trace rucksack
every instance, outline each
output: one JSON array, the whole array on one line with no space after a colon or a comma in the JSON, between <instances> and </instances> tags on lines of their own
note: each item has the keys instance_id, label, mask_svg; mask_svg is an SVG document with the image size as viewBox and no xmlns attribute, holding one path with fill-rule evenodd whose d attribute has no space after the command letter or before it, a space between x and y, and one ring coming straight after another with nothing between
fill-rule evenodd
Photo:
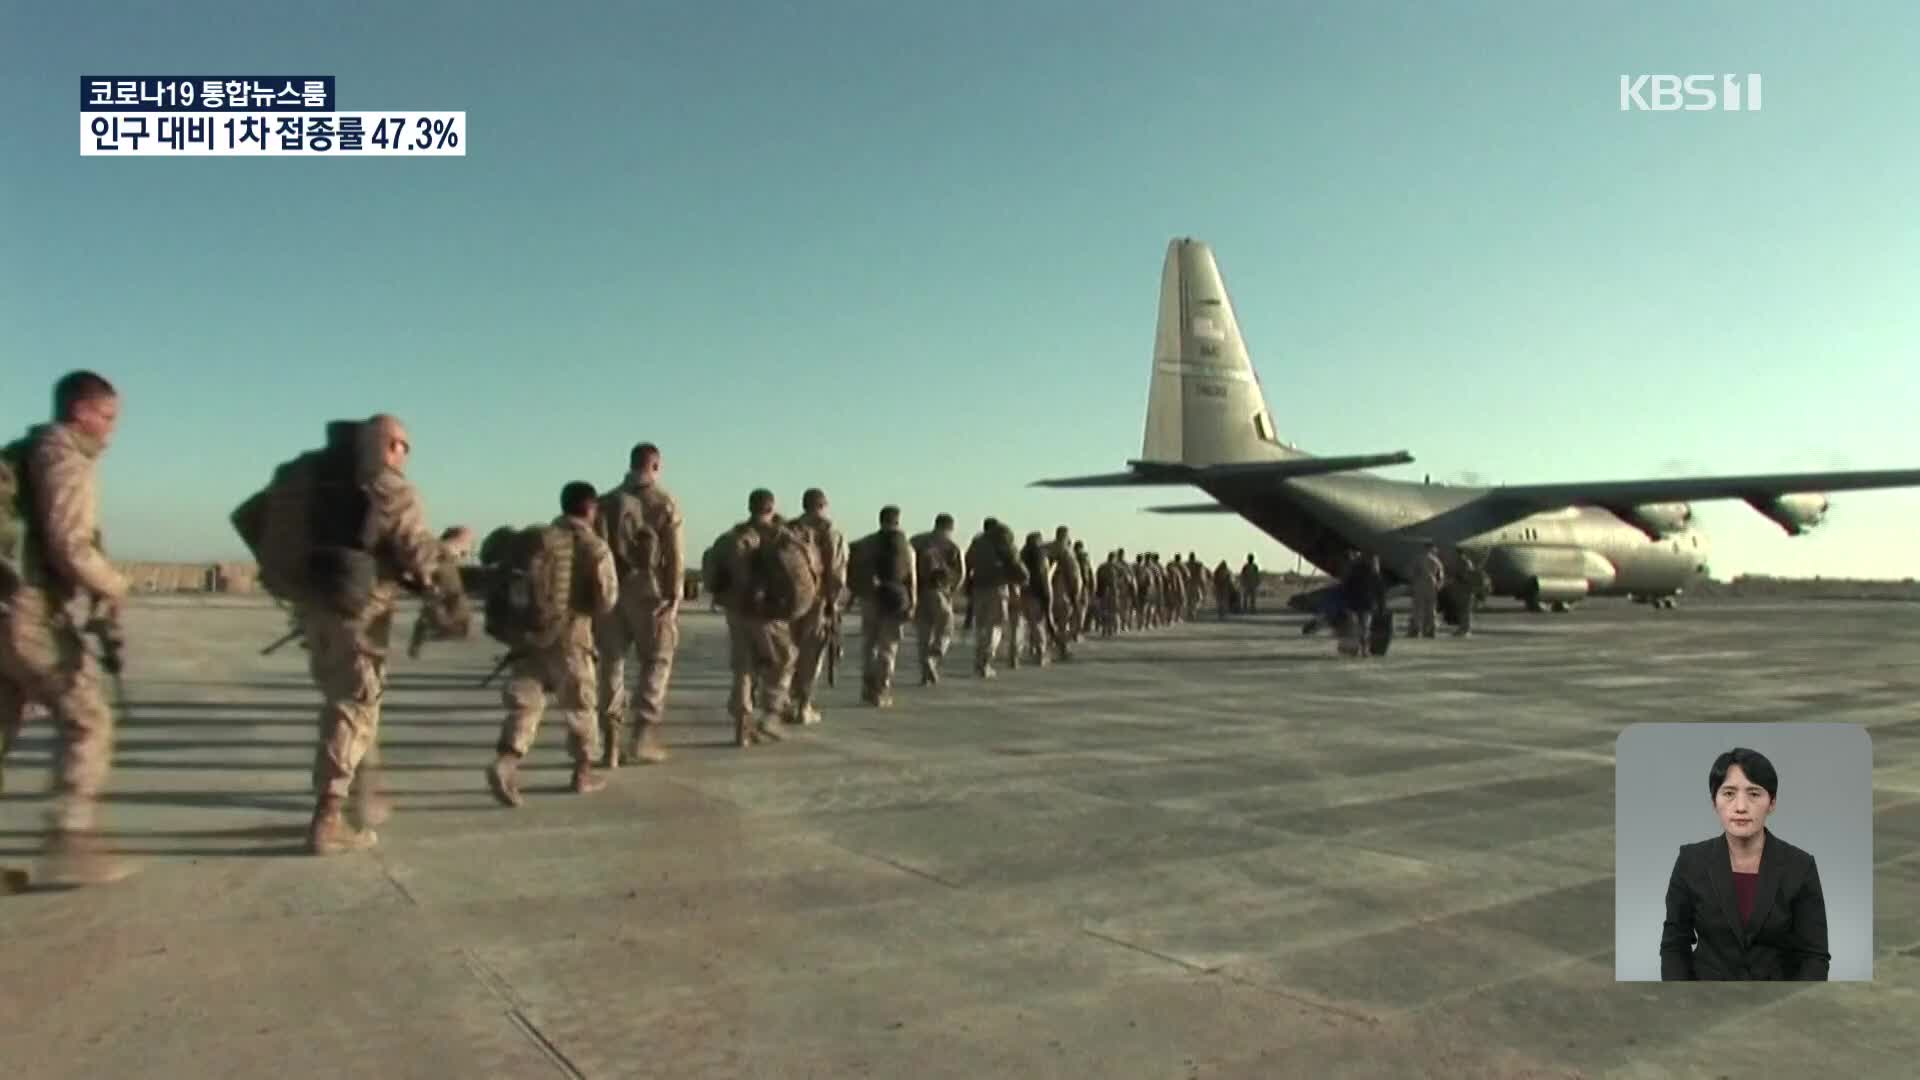
<instances>
[{"instance_id":1,"label":"rucksack","mask_svg":"<svg viewBox=\"0 0 1920 1080\"><path fill-rule=\"evenodd\" d=\"M990 548L998 566L999 584L1025 586L1030 583L1028 572L1016 549L1013 530L1002 522L992 533L990 539Z\"/></svg>"},{"instance_id":2,"label":"rucksack","mask_svg":"<svg viewBox=\"0 0 1920 1080\"><path fill-rule=\"evenodd\" d=\"M729 607L733 607L739 599L736 594L743 583L737 579L739 568L758 546L759 538L756 530L749 525L735 527L720 535L708 548L702 557L702 578L710 596Z\"/></svg>"},{"instance_id":3,"label":"rucksack","mask_svg":"<svg viewBox=\"0 0 1920 1080\"><path fill-rule=\"evenodd\" d=\"M810 537L800 529L788 526L776 526L755 549L750 558L755 613L764 619L789 620L805 614L813 605L819 594L821 573L817 552Z\"/></svg>"},{"instance_id":4,"label":"rucksack","mask_svg":"<svg viewBox=\"0 0 1920 1080\"><path fill-rule=\"evenodd\" d=\"M573 612L573 564L577 541L568 527L550 524L525 527L497 541L492 553L499 557L490 570L484 608L484 628L488 636L523 655L560 644L568 630Z\"/></svg>"},{"instance_id":5,"label":"rucksack","mask_svg":"<svg viewBox=\"0 0 1920 1080\"><path fill-rule=\"evenodd\" d=\"M644 506L630 491L617 487L599 496L600 512L596 522L596 531L608 545L615 561L617 577L623 581L634 572L651 573L660 558L661 546L645 517ZM644 551L636 552L626 548L623 524L626 520L634 521L636 535L633 540ZM643 557L637 561L633 558L636 554Z\"/></svg>"},{"instance_id":6,"label":"rucksack","mask_svg":"<svg viewBox=\"0 0 1920 1080\"><path fill-rule=\"evenodd\" d=\"M370 601L378 568L366 534L371 505L363 484L361 433L364 421L337 421L326 424L326 446L304 453L277 466L267 486L246 499L230 514L230 521L258 564L260 585L275 598L296 605L319 604L349 615L357 614Z\"/></svg>"},{"instance_id":7,"label":"rucksack","mask_svg":"<svg viewBox=\"0 0 1920 1080\"><path fill-rule=\"evenodd\" d=\"M25 560L33 513L28 471L30 452L42 429L34 428L25 435L0 448L0 596L10 595L26 578Z\"/></svg>"}]
</instances>

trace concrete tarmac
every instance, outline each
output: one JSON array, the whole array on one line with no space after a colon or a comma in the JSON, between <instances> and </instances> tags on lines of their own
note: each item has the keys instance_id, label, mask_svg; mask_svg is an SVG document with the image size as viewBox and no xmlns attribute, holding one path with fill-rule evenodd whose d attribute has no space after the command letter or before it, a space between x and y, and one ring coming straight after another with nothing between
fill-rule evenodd
<instances>
[{"instance_id":1,"label":"concrete tarmac","mask_svg":"<svg viewBox=\"0 0 1920 1080\"><path fill-rule=\"evenodd\" d=\"M621 770L605 793L569 795L563 726L550 713L524 772L525 808L500 808L483 783L501 717L498 690L475 689L499 648L480 636L393 661L381 745L398 808L374 852L324 859L302 856L317 705L298 646L256 656L286 625L270 604L239 598L163 598L133 605L130 694L104 826L143 872L114 886L0 898L0 1055L8 1080L43 1077L1198 1077L1714 1077L1767 1073L1909 1078L1920 1048L1920 608L1910 604L1726 602L1665 612L1601 602L1564 616L1489 613L1471 640L1397 641L1380 662L1342 662L1292 614L1198 623L1085 643L1074 662L974 680L963 638L940 687L920 689L909 638L893 710L859 708L857 620L824 723L779 746L728 747L724 632L719 618L689 605L671 692L669 763ZM1638 720L1849 720L1872 730L1875 758L1874 983L1671 985L1614 982L1614 739ZM0 805L0 864L34 866L51 741L41 718L14 753Z\"/></svg>"}]
</instances>

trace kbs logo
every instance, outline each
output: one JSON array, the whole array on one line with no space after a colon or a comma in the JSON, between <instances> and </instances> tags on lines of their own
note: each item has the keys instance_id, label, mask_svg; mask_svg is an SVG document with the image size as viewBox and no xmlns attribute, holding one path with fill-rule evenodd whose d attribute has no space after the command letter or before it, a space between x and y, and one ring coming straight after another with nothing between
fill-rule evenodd
<instances>
[{"instance_id":1,"label":"kbs logo","mask_svg":"<svg viewBox=\"0 0 1920 1080\"><path fill-rule=\"evenodd\" d=\"M1759 74L1747 74L1744 88L1739 75L1660 75L1620 76L1620 111L1706 111L1713 110L1758 112L1762 106L1762 80Z\"/></svg>"}]
</instances>

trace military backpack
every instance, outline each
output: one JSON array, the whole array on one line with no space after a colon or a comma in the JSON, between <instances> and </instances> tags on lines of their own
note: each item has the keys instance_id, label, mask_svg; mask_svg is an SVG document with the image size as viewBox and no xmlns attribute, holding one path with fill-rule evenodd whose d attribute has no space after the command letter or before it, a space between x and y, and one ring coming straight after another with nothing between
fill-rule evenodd
<instances>
[{"instance_id":1,"label":"military backpack","mask_svg":"<svg viewBox=\"0 0 1920 1080\"><path fill-rule=\"evenodd\" d=\"M573 611L573 567L577 540L569 528L556 524L530 526L503 536L497 532L487 538L494 548L487 553L497 557L490 567L484 605L484 630L490 637L522 655L555 646L565 638Z\"/></svg>"}]
</instances>

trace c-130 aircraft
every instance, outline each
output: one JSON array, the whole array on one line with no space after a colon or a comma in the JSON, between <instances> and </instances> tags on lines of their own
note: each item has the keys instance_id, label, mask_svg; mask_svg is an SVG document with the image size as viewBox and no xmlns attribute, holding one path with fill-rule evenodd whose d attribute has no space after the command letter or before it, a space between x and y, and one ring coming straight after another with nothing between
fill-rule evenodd
<instances>
[{"instance_id":1,"label":"c-130 aircraft","mask_svg":"<svg viewBox=\"0 0 1920 1080\"><path fill-rule=\"evenodd\" d=\"M1669 608L1690 577L1707 569L1708 539L1693 526L1692 500L1742 499L1792 537L1821 524L1831 491L1920 486L1920 469L1655 479L1480 487L1398 481L1365 473L1366 469L1413 462L1409 452L1320 457L1279 441L1212 251L1199 240L1175 238L1165 258L1142 455L1126 472L1036 481L1033 486L1062 488L1159 485L1196 486L1215 502L1149 508L1160 513L1237 513L1326 573L1339 575L1350 549L1377 554L1390 580L1400 581L1427 543L1474 553L1487 573L1489 593L1523 600L1530 609L1563 611L1588 596L1626 596Z\"/></svg>"}]
</instances>

